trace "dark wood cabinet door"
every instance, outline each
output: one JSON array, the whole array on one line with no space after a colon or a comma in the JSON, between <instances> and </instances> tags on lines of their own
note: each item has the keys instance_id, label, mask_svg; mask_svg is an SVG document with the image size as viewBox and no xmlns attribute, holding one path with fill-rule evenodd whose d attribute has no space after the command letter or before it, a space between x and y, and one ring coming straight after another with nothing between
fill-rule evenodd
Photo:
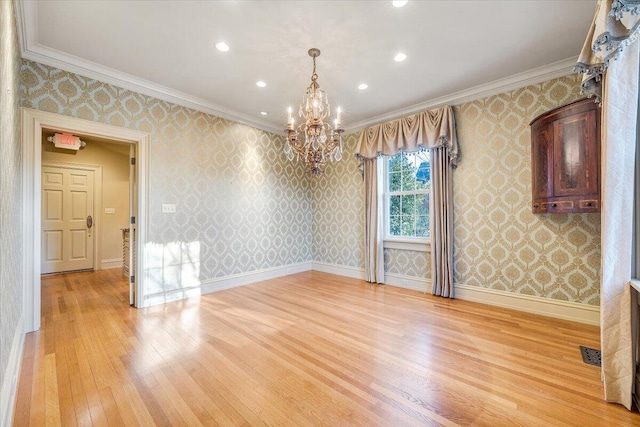
<instances>
[{"instance_id":1,"label":"dark wood cabinet door","mask_svg":"<svg viewBox=\"0 0 640 427\"><path fill-rule=\"evenodd\" d=\"M553 195L551 184L553 175L548 160L553 149L553 134L554 128L553 123L544 123L536 126L532 129L533 142L532 140L532 191L534 200L550 197Z\"/></svg>"},{"instance_id":2,"label":"dark wood cabinet door","mask_svg":"<svg viewBox=\"0 0 640 427\"><path fill-rule=\"evenodd\" d=\"M592 99L583 99L547 112L539 116L531 122L532 186L532 212L539 213L599 212L601 207L600 186L600 110Z\"/></svg>"},{"instance_id":3,"label":"dark wood cabinet door","mask_svg":"<svg viewBox=\"0 0 640 427\"><path fill-rule=\"evenodd\" d=\"M554 122L554 129L557 139L554 149L554 196L572 196L597 193L598 189L597 172L596 167L597 147L595 139L596 120L595 115L598 110L591 110L567 117Z\"/></svg>"}]
</instances>

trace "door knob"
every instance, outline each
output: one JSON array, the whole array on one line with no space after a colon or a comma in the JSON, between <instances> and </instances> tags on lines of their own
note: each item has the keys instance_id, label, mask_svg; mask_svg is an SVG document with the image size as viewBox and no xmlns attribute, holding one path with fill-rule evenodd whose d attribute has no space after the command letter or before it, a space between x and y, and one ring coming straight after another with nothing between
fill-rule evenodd
<instances>
[{"instance_id":1,"label":"door knob","mask_svg":"<svg viewBox=\"0 0 640 427\"><path fill-rule=\"evenodd\" d=\"M93 220L91 215L90 214L87 218L86 222L87 226L87 228L91 228L93 223Z\"/></svg>"}]
</instances>

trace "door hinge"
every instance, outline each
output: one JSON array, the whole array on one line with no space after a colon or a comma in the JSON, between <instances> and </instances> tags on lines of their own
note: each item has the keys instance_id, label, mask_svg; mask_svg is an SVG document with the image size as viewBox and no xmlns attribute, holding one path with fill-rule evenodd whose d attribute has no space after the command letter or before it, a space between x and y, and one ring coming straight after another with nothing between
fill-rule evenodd
<instances>
[{"instance_id":1,"label":"door hinge","mask_svg":"<svg viewBox=\"0 0 640 427\"><path fill-rule=\"evenodd\" d=\"M136 158L131 158L130 161L131 161L131 165L136 165Z\"/></svg>"},{"instance_id":2,"label":"door hinge","mask_svg":"<svg viewBox=\"0 0 640 427\"><path fill-rule=\"evenodd\" d=\"M134 224L136 223L135 220L135 216L132 216L130 219L130 224Z\"/></svg>"},{"instance_id":3,"label":"door hinge","mask_svg":"<svg viewBox=\"0 0 640 427\"><path fill-rule=\"evenodd\" d=\"M135 275L131 275L133 276L130 276L130 283L134 284L135 282Z\"/></svg>"}]
</instances>

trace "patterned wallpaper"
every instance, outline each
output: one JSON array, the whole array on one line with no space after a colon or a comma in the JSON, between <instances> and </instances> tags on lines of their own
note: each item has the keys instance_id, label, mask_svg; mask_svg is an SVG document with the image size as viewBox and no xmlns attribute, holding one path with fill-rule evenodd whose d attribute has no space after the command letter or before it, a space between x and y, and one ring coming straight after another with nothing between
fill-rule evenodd
<instances>
[{"instance_id":1,"label":"patterned wallpaper","mask_svg":"<svg viewBox=\"0 0 640 427\"><path fill-rule=\"evenodd\" d=\"M344 160L327 165L324 175L309 178L300 166L287 161L281 152L282 137L29 61L22 62L22 106L148 131L152 137L151 157L150 222L152 292L195 284L202 280L310 260L359 268L363 268L363 183L353 153L359 135L346 135ZM530 214L530 154L529 121L540 113L580 98L578 76L573 75L455 106L463 159L454 176L455 230L455 277L457 283L595 305L599 305L600 219L599 214ZM429 257L421 252L385 250L385 263L387 272L429 278ZM176 203L179 208L175 216L160 213L161 203Z\"/></svg>"},{"instance_id":2,"label":"patterned wallpaper","mask_svg":"<svg viewBox=\"0 0 640 427\"><path fill-rule=\"evenodd\" d=\"M360 133L347 134L344 143L344 158L339 162L328 163L323 174L312 178L311 185L312 190L313 242L313 261L359 268L364 268L364 197L363 181L358 167L359 161L355 156L355 150ZM428 253L390 249L384 249L385 271L401 275L430 278L430 260Z\"/></svg>"},{"instance_id":3,"label":"patterned wallpaper","mask_svg":"<svg viewBox=\"0 0 640 427\"><path fill-rule=\"evenodd\" d=\"M148 294L192 286L209 279L311 260L311 204L308 178L300 165L287 161L282 151L283 137L64 71L29 61L23 61L21 75L21 106L144 131L151 133L149 191L149 273L151 277ZM177 214L163 214L160 207L164 203L177 204Z\"/></svg>"},{"instance_id":4,"label":"patterned wallpaper","mask_svg":"<svg viewBox=\"0 0 640 427\"><path fill-rule=\"evenodd\" d=\"M572 75L475 101L455 106L462 160L454 175L455 278L456 283L599 306L600 232L600 214L556 214L532 215L530 207L531 192L530 133L528 123L539 114L579 98L579 75ZM350 135L346 164L329 168L318 183L313 184L313 250L314 260L350 266L363 266L363 244L344 249L343 242L363 241L363 188L356 161L351 157L358 135ZM385 268L388 273L430 278L430 255L421 252L386 249L385 254ZM351 226L343 224L345 217L357 219Z\"/></svg>"},{"instance_id":5,"label":"patterned wallpaper","mask_svg":"<svg viewBox=\"0 0 640 427\"><path fill-rule=\"evenodd\" d=\"M0 1L0 151L0 314L0 388L4 382L9 355L22 310L21 294L22 290L21 283L22 255L19 243L22 232L21 213L21 175L22 171L20 146L19 79L20 60L14 9L14 1ZM0 422L4 419L0 415Z\"/></svg>"},{"instance_id":6,"label":"patterned wallpaper","mask_svg":"<svg viewBox=\"0 0 640 427\"><path fill-rule=\"evenodd\" d=\"M412 251L386 248L384 252L385 272L396 274L431 279L430 269L431 263L430 253L426 252Z\"/></svg>"},{"instance_id":7,"label":"patterned wallpaper","mask_svg":"<svg viewBox=\"0 0 640 427\"><path fill-rule=\"evenodd\" d=\"M541 113L581 98L579 85L580 75L572 75L460 105L455 108L463 156L454 178L455 277L458 283L599 306L600 232L600 214L553 214L535 215L531 213L530 121Z\"/></svg>"},{"instance_id":8,"label":"patterned wallpaper","mask_svg":"<svg viewBox=\"0 0 640 427\"><path fill-rule=\"evenodd\" d=\"M342 161L327 163L323 175L311 177L312 207L313 260L321 262L360 268L364 268L364 197L361 174L358 168L359 162L355 157L354 152L359 134L352 133L346 136L343 141L344 152Z\"/></svg>"}]
</instances>

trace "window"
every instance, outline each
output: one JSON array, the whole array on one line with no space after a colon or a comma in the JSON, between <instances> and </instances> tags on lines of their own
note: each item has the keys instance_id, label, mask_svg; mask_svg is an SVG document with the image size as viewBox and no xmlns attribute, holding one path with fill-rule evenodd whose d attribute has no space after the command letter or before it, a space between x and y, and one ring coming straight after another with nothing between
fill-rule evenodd
<instances>
[{"instance_id":1,"label":"window","mask_svg":"<svg viewBox=\"0 0 640 427\"><path fill-rule=\"evenodd\" d=\"M419 240L423 240L429 237L429 196L431 184L430 177L430 163L428 150L409 154L402 153L385 159L384 180L384 196L386 237L391 239L404 238Z\"/></svg>"}]
</instances>

